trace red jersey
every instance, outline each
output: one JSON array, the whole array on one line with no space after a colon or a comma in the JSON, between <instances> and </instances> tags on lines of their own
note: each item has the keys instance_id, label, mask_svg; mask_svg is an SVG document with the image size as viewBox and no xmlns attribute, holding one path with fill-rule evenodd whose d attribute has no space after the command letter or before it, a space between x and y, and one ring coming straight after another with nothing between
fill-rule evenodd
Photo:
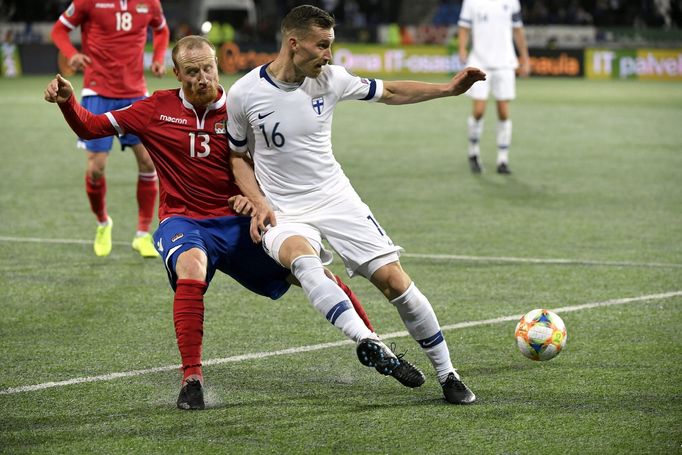
<instances>
[{"instance_id":1,"label":"red jersey","mask_svg":"<svg viewBox=\"0 0 682 455\"><path fill-rule=\"evenodd\" d=\"M73 0L69 7L59 18L59 22L70 30L81 27L82 43L82 53L90 57L91 63L85 69L83 95L95 94L112 98L131 98L147 95L147 90L143 70L144 49L147 38L147 28L151 27L155 32L166 29L166 22L159 0ZM57 46L68 59L78 51L69 42L65 43L61 36L56 36L53 30L53 38ZM159 57L155 47L155 60ZM161 52L165 53L167 42Z\"/></svg>"},{"instance_id":2,"label":"red jersey","mask_svg":"<svg viewBox=\"0 0 682 455\"><path fill-rule=\"evenodd\" d=\"M228 198L240 193L230 169L228 144L226 133L226 94L222 88L221 97L202 111L198 111L185 100L181 89L156 91L151 97L133 103L130 107L100 115L93 115L77 103L73 95L68 102L59 105L68 123L80 137L87 139L115 134L132 133L139 136L152 158L158 174L160 191L159 220L175 215L197 218L206 218L237 215L228 206Z\"/></svg>"}]
</instances>

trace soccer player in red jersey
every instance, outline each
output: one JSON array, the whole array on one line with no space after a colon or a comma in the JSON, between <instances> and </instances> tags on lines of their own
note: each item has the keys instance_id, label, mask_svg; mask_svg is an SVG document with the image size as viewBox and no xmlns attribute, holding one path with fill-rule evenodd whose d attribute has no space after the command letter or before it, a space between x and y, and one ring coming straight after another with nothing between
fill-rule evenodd
<instances>
[{"instance_id":1,"label":"soccer player in red jersey","mask_svg":"<svg viewBox=\"0 0 682 455\"><path fill-rule=\"evenodd\" d=\"M132 132L138 135L147 148L157 168L160 184L159 228L154 235L156 245L163 258L171 285L175 292L173 310L176 337L182 360L183 382L177 404L180 409L203 409L201 353L203 335L204 295L216 270L229 275L251 291L275 299L284 294L292 281L289 271L270 258L261 247L252 242L249 235L250 217L236 215L251 213L254 208L248 199L240 195L229 166L229 151L225 127L227 118L225 90L218 84L218 69L213 46L202 37L190 36L179 40L173 50L174 72L183 87L172 90L161 90L125 109L94 115L75 102L72 85L60 76L50 82L44 93L46 101L57 103L70 126L80 137L91 138ZM339 302L335 311L322 314L349 338L356 339L372 336L381 344L360 303L340 279L327 271L328 276L342 288L350 301ZM404 360L402 373L411 373L423 375ZM392 375L406 386L405 378Z\"/></svg>"},{"instance_id":2,"label":"soccer player in red jersey","mask_svg":"<svg viewBox=\"0 0 682 455\"><path fill-rule=\"evenodd\" d=\"M147 91L143 68L143 58L148 28L152 28L154 52L151 72L160 78L165 72L164 59L168 44L169 32L159 0L74 0L54 25L51 36L55 44L68 61L68 65L75 70L84 70L84 86L82 90L82 105L91 112L98 114L125 107L147 96ZM86 191L92 210L96 216L98 224L94 245L96 256L106 256L110 254L112 246L111 236L113 223L107 212L105 170L108 156L113 144L113 136L89 140L81 137L78 147L86 149L87 163L85 179ZM139 172L137 187L138 215L137 232L131 246L144 257L158 257L149 231L157 195L157 174L153 163L140 139L131 133L119 137L122 148L130 146L136 158ZM70 41L69 32L78 27L82 30L82 48L79 52Z\"/></svg>"}]
</instances>

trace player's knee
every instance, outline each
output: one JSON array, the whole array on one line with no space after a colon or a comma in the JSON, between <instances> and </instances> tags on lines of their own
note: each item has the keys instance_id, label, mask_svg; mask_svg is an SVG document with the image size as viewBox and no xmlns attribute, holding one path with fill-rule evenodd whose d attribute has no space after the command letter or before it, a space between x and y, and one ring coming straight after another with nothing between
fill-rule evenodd
<instances>
[{"instance_id":1,"label":"player's knee","mask_svg":"<svg viewBox=\"0 0 682 455\"><path fill-rule=\"evenodd\" d=\"M95 181L100 179L104 177L105 175L105 168L103 167L89 167L87 171L87 177L90 179Z\"/></svg>"},{"instance_id":2,"label":"player's knee","mask_svg":"<svg viewBox=\"0 0 682 455\"><path fill-rule=\"evenodd\" d=\"M176 263L175 269L178 279L205 280L207 271L207 259L205 254L200 248L193 248L180 254Z\"/></svg>"},{"instance_id":3,"label":"player's knee","mask_svg":"<svg viewBox=\"0 0 682 455\"><path fill-rule=\"evenodd\" d=\"M393 263L384 265L375 272L371 278L372 283L384 294L387 299L392 300L400 296L406 292L412 282L411 278L409 276L402 268L399 262L395 262Z\"/></svg>"},{"instance_id":4,"label":"player's knee","mask_svg":"<svg viewBox=\"0 0 682 455\"><path fill-rule=\"evenodd\" d=\"M286 267L293 270L293 263L298 260L298 258L305 256L318 256L318 253L303 236L292 236L284 240L278 250L278 254L279 262Z\"/></svg>"},{"instance_id":5,"label":"player's knee","mask_svg":"<svg viewBox=\"0 0 682 455\"><path fill-rule=\"evenodd\" d=\"M88 177L93 180L97 180L102 178L105 174L106 166L106 159L93 154L94 156L88 159L86 172Z\"/></svg>"},{"instance_id":6,"label":"player's knee","mask_svg":"<svg viewBox=\"0 0 682 455\"><path fill-rule=\"evenodd\" d=\"M138 168L140 172L145 173L150 173L155 172L155 167L152 161L150 160L138 163Z\"/></svg>"},{"instance_id":7,"label":"player's knee","mask_svg":"<svg viewBox=\"0 0 682 455\"><path fill-rule=\"evenodd\" d=\"M154 164L150 156L146 152L138 157L138 167L141 172L154 172L155 168Z\"/></svg>"}]
</instances>

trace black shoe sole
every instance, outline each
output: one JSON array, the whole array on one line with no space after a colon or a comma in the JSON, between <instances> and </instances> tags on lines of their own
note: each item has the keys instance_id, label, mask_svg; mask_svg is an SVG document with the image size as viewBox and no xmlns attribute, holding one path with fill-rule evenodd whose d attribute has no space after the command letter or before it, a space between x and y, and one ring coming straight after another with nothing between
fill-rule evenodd
<instances>
[{"instance_id":1,"label":"black shoe sole","mask_svg":"<svg viewBox=\"0 0 682 455\"><path fill-rule=\"evenodd\" d=\"M380 345L372 340L363 340L358 344L357 351L358 358L363 365L376 368L381 374L390 375L393 371L401 362L396 358L391 357L387 358L384 354L383 349Z\"/></svg>"},{"instance_id":2,"label":"black shoe sole","mask_svg":"<svg viewBox=\"0 0 682 455\"><path fill-rule=\"evenodd\" d=\"M359 359L362 364L368 367L373 367L381 374L394 377L399 382L403 385L410 388L420 387L425 381L425 376L421 371L408 362L399 359L395 357L388 357L384 355L383 347L372 340L364 340L357 346L357 354Z\"/></svg>"}]
</instances>

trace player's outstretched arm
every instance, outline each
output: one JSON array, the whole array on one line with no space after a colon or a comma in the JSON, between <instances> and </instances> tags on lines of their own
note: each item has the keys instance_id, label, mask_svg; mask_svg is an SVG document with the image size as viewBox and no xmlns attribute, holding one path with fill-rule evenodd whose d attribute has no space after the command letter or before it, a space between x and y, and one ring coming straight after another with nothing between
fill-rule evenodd
<instances>
[{"instance_id":1,"label":"player's outstretched arm","mask_svg":"<svg viewBox=\"0 0 682 455\"><path fill-rule=\"evenodd\" d=\"M383 81L384 89L380 102L391 105L397 105L417 103L443 97L460 95L468 90L477 81L485 80L486 76L484 72L477 68L467 67L458 73L447 83L431 83L415 81Z\"/></svg>"},{"instance_id":2,"label":"player's outstretched arm","mask_svg":"<svg viewBox=\"0 0 682 455\"><path fill-rule=\"evenodd\" d=\"M44 97L46 101L53 103L57 103L65 119L73 131L82 139L92 139L114 135L120 133L114 127L105 114L99 115L95 115L88 111L76 102L71 83L60 75L57 75L48 85L44 92Z\"/></svg>"}]
</instances>

